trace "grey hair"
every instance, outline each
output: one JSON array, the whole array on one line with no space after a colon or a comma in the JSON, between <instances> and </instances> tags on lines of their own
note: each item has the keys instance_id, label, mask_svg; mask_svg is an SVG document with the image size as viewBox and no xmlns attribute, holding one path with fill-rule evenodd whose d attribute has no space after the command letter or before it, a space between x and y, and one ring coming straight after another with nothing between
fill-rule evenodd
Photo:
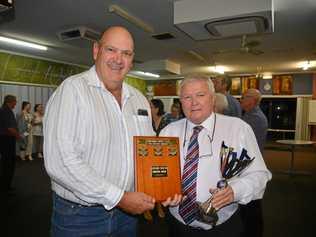
<instances>
[{"instance_id":1,"label":"grey hair","mask_svg":"<svg viewBox=\"0 0 316 237\"><path fill-rule=\"evenodd\" d=\"M214 103L215 108L215 112L222 114L223 114L224 110L228 108L228 103L227 99L225 95L221 93L215 93L215 105Z\"/></svg>"},{"instance_id":2,"label":"grey hair","mask_svg":"<svg viewBox=\"0 0 316 237\"><path fill-rule=\"evenodd\" d=\"M254 98L256 101L256 105L259 105L261 101L262 97L260 91L256 89L250 88L252 89L248 89L245 93L244 95L247 96Z\"/></svg>"},{"instance_id":3,"label":"grey hair","mask_svg":"<svg viewBox=\"0 0 316 237\"><path fill-rule=\"evenodd\" d=\"M214 89L214 85L210 78L208 76L201 74L192 74L185 76L185 77L181 82L179 86L180 97L181 97L182 89L185 84L196 81L203 81L207 83L209 91L212 93L210 94L214 94L215 90Z\"/></svg>"}]
</instances>

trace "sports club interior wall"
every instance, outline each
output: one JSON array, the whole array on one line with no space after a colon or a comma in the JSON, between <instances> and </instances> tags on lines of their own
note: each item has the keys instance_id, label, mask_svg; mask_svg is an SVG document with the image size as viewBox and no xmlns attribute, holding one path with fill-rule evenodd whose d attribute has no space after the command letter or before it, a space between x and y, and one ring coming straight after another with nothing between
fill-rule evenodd
<instances>
[{"instance_id":1,"label":"sports club interior wall","mask_svg":"<svg viewBox=\"0 0 316 237\"><path fill-rule=\"evenodd\" d=\"M5 52L0 52L0 104L3 104L3 99L6 94L12 94L18 97L17 98L18 102L14 112L16 113L20 111L22 101L29 101L33 107L36 104L42 103L45 106L50 96L61 82L66 78L70 76L87 70L90 67L72 65L64 63L60 63L42 59L35 58L27 56L23 56ZM140 90L145 95L147 85L146 81L136 78L128 77L124 80L132 86Z\"/></svg>"},{"instance_id":2,"label":"sports club interior wall","mask_svg":"<svg viewBox=\"0 0 316 237\"><path fill-rule=\"evenodd\" d=\"M35 58L27 56L16 55L11 53L4 52L0 52L0 83L16 84L34 86L38 85L40 86L55 87L59 85L64 79L72 75L77 74L88 69L88 66L82 66L72 65L64 63L60 63L42 59ZM144 80L128 76L125 81L132 86L140 90L145 95L147 83Z\"/></svg>"}]
</instances>

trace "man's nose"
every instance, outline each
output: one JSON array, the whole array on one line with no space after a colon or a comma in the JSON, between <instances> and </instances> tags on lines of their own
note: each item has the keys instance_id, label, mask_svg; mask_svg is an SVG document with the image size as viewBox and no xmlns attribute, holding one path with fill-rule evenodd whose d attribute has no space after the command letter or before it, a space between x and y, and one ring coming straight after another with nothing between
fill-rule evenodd
<instances>
[{"instance_id":1,"label":"man's nose","mask_svg":"<svg viewBox=\"0 0 316 237\"><path fill-rule=\"evenodd\" d=\"M198 104L198 101L196 97L194 95L192 98L192 105L194 105Z\"/></svg>"},{"instance_id":2,"label":"man's nose","mask_svg":"<svg viewBox=\"0 0 316 237\"><path fill-rule=\"evenodd\" d=\"M119 51L117 52L116 52L115 56L115 60L117 63L121 63L123 58L123 53Z\"/></svg>"}]
</instances>

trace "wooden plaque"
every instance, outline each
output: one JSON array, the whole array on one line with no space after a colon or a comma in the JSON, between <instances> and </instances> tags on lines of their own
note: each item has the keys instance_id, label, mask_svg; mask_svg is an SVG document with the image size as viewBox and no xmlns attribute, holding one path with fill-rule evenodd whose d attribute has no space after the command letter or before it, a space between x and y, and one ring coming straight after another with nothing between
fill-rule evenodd
<instances>
[{"instance_id":1,"label":"wooden plaque","mask_svg":"<svg viewBox=\"0 0 316 237\"><path fill-rule=\"evenodd\" d=\"M143 192L152 196L156 199L157 202L165 201L168 197L172 197L176 194L181 194L181 181L180 162L179 139L176 137L164 137L142 136L134 136L134 148L135 170L135 183L136 191Z\"/></svg>"}]
</instances>

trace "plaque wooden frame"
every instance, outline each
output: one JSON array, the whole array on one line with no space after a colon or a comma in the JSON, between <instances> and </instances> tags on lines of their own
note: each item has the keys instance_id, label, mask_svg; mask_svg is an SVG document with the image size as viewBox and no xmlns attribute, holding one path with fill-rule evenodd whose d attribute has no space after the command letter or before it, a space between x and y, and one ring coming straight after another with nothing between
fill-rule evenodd
<instances>
[{"instance_id":1,"label":"plaque wooden frame","mask_svg":"<svg viewBox=\"0 0 316 237\"><path fill-rule=\"evenodd\" d=\"M148 194L155 198L157 202L165 201L168 197L172 197L176 194L181 194L181 181L180 160L179 139L176 137L165 137L143 136L134 136L135 185L136 191Z\"/></svg>"}]
</instances>

